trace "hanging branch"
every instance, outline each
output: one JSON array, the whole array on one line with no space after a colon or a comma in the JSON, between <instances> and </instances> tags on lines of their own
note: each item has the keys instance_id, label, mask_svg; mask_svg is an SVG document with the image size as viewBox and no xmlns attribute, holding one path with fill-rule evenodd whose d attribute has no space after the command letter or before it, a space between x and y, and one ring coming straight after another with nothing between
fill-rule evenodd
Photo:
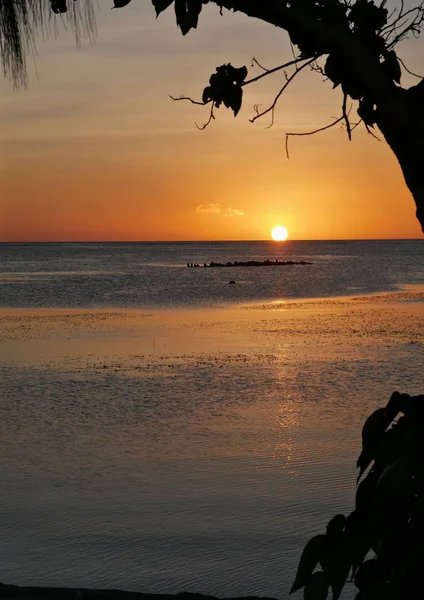
<instances>
[{"instance_id":1,"label":"hanging branch","mask_svg":"<svg viewBox=\"0 0 424 600\"><path fill-rule=\"evenodd\" d=\"M211 122L211 121L215 119L214 112L214 103L211 104L210 114L208 119L207 122L200 126L195 122L197 129L202 130L206 129L206 128Z\"/></svg>"},{"instance_id":2,"label":"hanging branch","mask_svg":"<svg viewBox=\"0 0 424 600\"><path fill-rule=\"evenodd\" d=\"M346 127L348 138L350 142L352 138L351 130L351 127L347 111L347 96L346 92L343 96L342 111L343 120L344 120Z\"/></svg>"}]
</instances>

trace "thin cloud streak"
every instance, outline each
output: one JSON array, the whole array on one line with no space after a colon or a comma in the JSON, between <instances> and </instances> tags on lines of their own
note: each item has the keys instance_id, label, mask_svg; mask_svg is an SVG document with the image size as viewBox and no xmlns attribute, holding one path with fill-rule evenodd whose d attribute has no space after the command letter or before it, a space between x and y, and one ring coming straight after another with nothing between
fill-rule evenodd
<instances>
[{"instance_id":1,"label":"thin cloud streak","mask_svg":"<svg viewBox=\"0 0 424 600\"><path fill-rule=\"evenodd\" d=\"M244 216L244 212L236 209L229 208L225 210L225 211L223 214L224 217L243 216Z\"/></svg>"},{"instance_id":2,"label":"thin cloud streak","mask_svg":"<svg viewBox=\"0 0 424 600\"><path fill-rule=\"evenodd\" d=\"M209 203L205 205L201 204L196 207L196 213L203 213L220 215L224 217L244 216L244 212L240 210L231 208L225 208L219 203Z\"/></svg>"},{"instance_id":3,"label":"thin cloud streak","mask_svg":"<svg viewBox=\"0 0 424 600\"><path fill-rule=\"evenodd\" d=\"M202 205L198 205L196 209L196 213L201 213L220 214L221 212L221 204L217 203L216 204L212 203L208 203L210 204Z\"/></svg>"}]
</instances>

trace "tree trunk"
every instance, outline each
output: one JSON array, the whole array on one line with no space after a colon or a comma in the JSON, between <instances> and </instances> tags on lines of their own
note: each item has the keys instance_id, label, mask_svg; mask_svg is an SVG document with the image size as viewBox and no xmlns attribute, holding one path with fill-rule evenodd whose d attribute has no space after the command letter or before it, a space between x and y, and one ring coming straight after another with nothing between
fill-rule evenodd
<instances>
[{"instance_id":1,"label":"tree trunk","mask_svg":"<svg viewBox=\"0 0 424 600\"><path fill-rule=\"evenodd\" d=\"M399 107L397 118L393 119L393 113L386 119L382 113L376 122L378 126L396 157L401 167L407 185L416 203L416 215L424 233L424 79L419 84L407 90L399 89Z\"/></svg>"}]
</instances>

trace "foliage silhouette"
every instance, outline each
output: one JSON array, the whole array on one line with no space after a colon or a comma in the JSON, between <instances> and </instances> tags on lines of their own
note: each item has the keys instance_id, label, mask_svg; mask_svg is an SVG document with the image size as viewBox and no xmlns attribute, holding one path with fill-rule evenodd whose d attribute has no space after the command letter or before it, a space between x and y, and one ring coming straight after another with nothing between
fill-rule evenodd
<instances>
[{"instance_id":1,"label":"foliage silhouette","mask_svg":"<svg viewBox=\"0 0 424 600\"><path fill-rule=\"evenodd\" d=\"M257 106L252 122L266 115L270 115L272 125L276 106L286 88L304 69L309 68L331 81L334 88L341 88L341 117L312 132L286 134L286 150L289 137L293 135L310 135L342 123L350 140L355 128L362 123L373 136L372 128L378 128L398 160L407 185L415 200L417 217L424 231L424 178L422 170L422 159L424 152L424 79L410 71L396 53L398 43L409 37L418 37L424 27L424 0L412 8L406 8L403 0L399 0L399 5L390 11L385 0L378 4L371 0L151 0L157 16L173 5L177 24L183 35L196 28L204 4L216 4L221 12L225 9L259 19L288 32L293 49L294 59L271 69L265 69L253 58L253 64L262 68L261 74L248 79L246 66L235 68L229 63L219 66L206 87L201 102L182 96L174 100L190 100L196 104L210 105L209 118L200 130L209 125L214 118L214 110L223 104L237 115L242 103L243 87L279 71L284 73L283 84L270 105L261 112ZM0 5L0 51L4 73L18 83L26 82L25 58L27 49L33 49L36 33L47 33L51 14L65 15L79 37L83 33L92 37L96 34L92 0L1 0ZM421 81L408 88L401 87L401 76L406 71ZM134 0L114 0L114 8L123 8ZM352 108L356 108L359 120L351 122Z\"/></svg>"},{"instance_id":2,"label":"foliage silhouette","mask_svg":"<svg viewBox=\"0 0 424 600\"><path fill-rule=\"evenodd\" d=\"M311 600L326 599L331 588L333 600L339 599L350 572L358 591L355 600L401 600L420 597L424 559L422 544L424 532L424 440L422 434L422 425L424 414L424 396L411 396L394 392L385 408L378 409L366 420L362 432L362 449L357 465L360 469L359 480L370 466L368 473L357 487L354 511L349 516L337 515L330 520L325 534L313 537L305 546L290 594L304 588L304 598ZM319 564L322 570L315 570Z\"/></svg>"}]
</instances>

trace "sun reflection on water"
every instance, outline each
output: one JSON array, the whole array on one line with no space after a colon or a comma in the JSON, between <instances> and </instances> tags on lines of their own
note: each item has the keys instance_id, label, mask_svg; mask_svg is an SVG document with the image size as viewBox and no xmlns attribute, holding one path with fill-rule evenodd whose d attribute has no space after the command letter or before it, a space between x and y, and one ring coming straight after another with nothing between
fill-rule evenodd
<instances>
[{"instance_id":1,"label":"sun reflection on water","mask_svg":"<svg viewBox=\"0 0 424 600\"><path fill-rule=\"evenodd\" d=\"M295 446L293 436L293 432L299 425L299 412L292 400L287 400L276 407L276 413L274 419L276 424L274 431L276 438L273 448L273 458L279 461L281 465L281 469L287 472L287 474L293 477L297 475L296 469L299 465L295 462Z\"/></svg>"}]
</instances>

